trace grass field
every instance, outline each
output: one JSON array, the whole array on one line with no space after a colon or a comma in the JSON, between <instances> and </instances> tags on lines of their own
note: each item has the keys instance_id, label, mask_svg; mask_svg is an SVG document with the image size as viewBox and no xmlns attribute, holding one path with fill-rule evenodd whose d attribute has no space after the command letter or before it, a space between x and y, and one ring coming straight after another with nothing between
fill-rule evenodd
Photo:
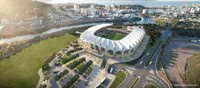
<instances>
[{"instance_id":1,"label":"grass field","mask_svg":"<svg viewBox=\"0 0 200 88\"><path fill-rule=\"evenodd\" d=\"M76 68L79 72L79 70L83 69L84 65L85 64L81 64Z\"/></svg>"},{"instance_id":2,"label":"grass field","mask_svg":"<svg viewBox=\"0 0 200 88\"><path fill-rule=\"evenodd\" d=\"M62 57L61 58L59 61L61 64L64 64L63 61L69 59L70 57L70 56L66 54Z\"/></svg>"},{"instance_id":3,"label":"grass field","mask_svg":"<svg viewBox=\"0 0 200 88\"><path fill-rule=\"evenodd\" d=\"M112 84L111 84L110 88L117 88L121 82L125 79L125 75L126 76L124 72L120 71L116 73L116 77Z\"/></svg>"},{"instance_id":4,"label":"grass field","mask_svg":"<svg viewBox=\"0 0 200 88\"><path fill-rule=\"evenodd\" d=\"M200 55L194 55L196 56L192 56L191 58L188 58L187 63L186 72L185 73L186 83L190 84L194 84L199 83L200 85Z\"/></svg>"},{"instance_id":5,"label":"grass field","mask_svg":"<svg viewBox=\"0 0 200 88\"><path fill-rule=\"evenodd\" d=\"M37 72L38 72L39 68L41 68L45 60L55 52L55 53L62 49L62 48L66 46L67 42L70 42L78 38L76 37L68 34L63 36L48 39L37 43L29 47L24 49L16 54L8 58L1 60L0 61L0 68L1 66L0 73L0 88L35 88L39 79L39 76Z\"/></svg>"},{"instance_id":6,"label":"grass field","mask_svg":"<svg viewBox=\"0 0 200 88\"><path fill-rule=\"evenodd\" d=\"M106 35L102 36L104 38L114 40L119 40L125 37L126 35L119 33L111 32L113 33L110 33Z\"/></svg>"},{"instance_id":7,"label":"grass field","mask_svg":"<svg viewBox=\"0 0 200 88\"><path fill-rule=\"evenodd\" d=\"M93 69L90 67L89 66L85 72L86 75L89 76Z\"/></svg>"},{"instance_id":8,"label":"grass field","mask_svg":"<svg viewBox=\"0 0 200 88\"><path fill-rule=\"evenodd\" d=\"M143 87L146 88L157 88L153 85L151 84L147 84Z\"/></svg>"}]
</instances>

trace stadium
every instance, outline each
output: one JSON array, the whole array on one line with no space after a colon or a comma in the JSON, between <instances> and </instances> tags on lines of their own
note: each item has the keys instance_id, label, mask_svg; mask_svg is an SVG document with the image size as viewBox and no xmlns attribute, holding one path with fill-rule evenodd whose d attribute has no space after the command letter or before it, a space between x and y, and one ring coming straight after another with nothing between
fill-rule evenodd
<instances>
[{"instance_id":1,"label":"stadium","mask_svg":"<svg viewBox=\"0 0 200 88\"><path fill-rule=\"evenodd\" d=\"M122 57L132 55L136 50L138 46L139 46L145 35L145 34L144 30L138 27L133 27L131 28L132 31L128 33L120 32L122 31L112 30L107 30L106 28L113 25L114 24L108 23L104 24L102 24L94 26L89 28L83 32L82 32L80 36L79 43L83 46L85 50L94 52L104 56L115 57ZM130 29L126 29L129 30L131 30Z\"/></svg>"}]
</instances>

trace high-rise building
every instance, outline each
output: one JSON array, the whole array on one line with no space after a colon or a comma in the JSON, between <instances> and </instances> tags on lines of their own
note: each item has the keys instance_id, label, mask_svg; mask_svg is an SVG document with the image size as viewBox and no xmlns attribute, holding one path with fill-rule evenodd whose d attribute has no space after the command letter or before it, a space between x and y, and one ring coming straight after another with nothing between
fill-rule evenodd
<instances>
[{"instance_id":1,"label":"high-rise building","mask_svg":"<svg viewBox=\"0 0 200 88\"><path fill-rule=\"evenodd\" d=\"M94 11L95 9L95 4L91 4L90 9L91 7L91 11Z\"/></svg>"},{"instance_id":2,"label":"high-rise building","mask_svg":"<svg viewBox=\"0 0 200 88\"><path fill-rule=\"evenodd\" d=\"M90 9L86 8L82 8L80 12L85 15L90 15L91 13Z\"/></svg>"},{"instance_id":3,"label":"high-rise building","mask_svg":"<svg viewBox=\"0 0 200 88\"><path fill-rule=\"evenodd\" d=\"M79 5L78 4L74 4L73 6L74 10L79 10Z\"/></svg>"},{"instance_id":4,"label":"high-rise building","mask_svg":"<svg viewBox=\"0 0 200 88\"><path fill-rule=\"evenodd\" d=\"M91 12L91 14L94 14L95 12L94 13L95 9L95 4L91 4L90 8Z\"/></svg>"},{"instance_id":5,"label":"high-rise building","mask_svg":"<svg viewBox=\"0 0 200 88\"><path fill-rule=\"evenodd\" d=\"M115 8L115 4L113 4L115 3L111 4L111 8L115 9L113 8Z\"/></svg>"}]
</instances>

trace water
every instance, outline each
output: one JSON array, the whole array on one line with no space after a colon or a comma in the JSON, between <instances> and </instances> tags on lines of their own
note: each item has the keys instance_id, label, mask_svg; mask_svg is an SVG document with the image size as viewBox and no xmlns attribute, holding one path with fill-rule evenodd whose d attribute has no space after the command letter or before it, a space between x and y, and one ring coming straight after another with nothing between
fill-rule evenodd
<instances>
[{"instance_id":1,"label":"water","mask_svg":"<svg viewBox=\"0 0 200 88\"><path fill-rule=\"evenodd\" d=\"M93 3L105 5L109 5L113 4L120 5L130 5L128 4L135 5L141 5L149 7L155 6L168 5L174 5L178 7L178 8L182 6L183 5L189 5L196 4L200 4L200 0L191 0L185 1L187 0L183 1L185 0L180 1L182 0L167 0L169 1L165 0L37 0L39 1L52 4L63 3Z\"/></svg>"},{"instance_id":2,"label":"water","mask_svg":"<svg viewBox=\"0 0 200 88\"><path fill-rule=\"evenodd\" d=\"M103 24L101 23L88 23L86 24L82 24L78 25L68 26L57 28L53 28L42 33L41 33L30 35L17 36L15 37L2 39L0 40L0 44L5 43L9 43L17 41L28 40L33 39L35 37L44 36L42 35L50 34L61 31L66 30L71 30L75 28L79 28L88 26L92 26L100 24ZM143 18L142 16L142 20L137 22L137 23L142 24L154 23L154 21L149 18Z\"/></svg>"},{"instance_id":3,"label":"water","mask_svg":"<svg viewBox=\"0 0 200 88\"><path fill-rule=\"evenodd\" d=\"M42 36L46 34L50 34L61 31L66 30L70 30L75 28L79 28L89 26L97 25L98 24L102 24L100 23L87 23L89 24L84 24L71 26L67 26L58 28L53 28L49 30L42 33L30 35L16 36L18 37L8 38L2 39L0 40L0 44L5 43L9 43L17 41L27 40L32 39L35 37L37 37Z\"/></svg>"},{"instance_id":4,"label":"water","mask_svg":"<svg viewBox=\"0 0 200 88\"><path fill-rule=\"evenodd\" d=\"M150 24L155 23L152 19L148 18L146 18L142 17L141 21L137 21L136 23L141 24Z\"/></svg>"}]
</instances>

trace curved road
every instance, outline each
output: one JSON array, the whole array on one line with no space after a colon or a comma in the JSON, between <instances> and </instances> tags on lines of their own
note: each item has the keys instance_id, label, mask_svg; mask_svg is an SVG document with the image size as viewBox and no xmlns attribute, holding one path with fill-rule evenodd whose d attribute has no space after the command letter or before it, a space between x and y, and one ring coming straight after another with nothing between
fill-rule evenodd
<instances>
[{"instance_id":1,"label":"curved road","mask_svg":"<svg viewBox=\"0 0 200 88\"><path fill-rule=\"evenodd\" d=\"M137 83L134 87L135 88L143 88L145 84L146 84L150 83L154 85L158 88L170 88L170 85L162 78L157 74L157 70L156 66L158 58L159 55L162 50L162 45L165 44L165 43L169 36L170 29L171 28L167 27L165 32L160 38L156 44L148 50L148 51L134 67L130 67L128 68L133 68L132 70L133 72L128 75L127 76L125 80L117 87L120 88L131 88L133 84L133 83L137 77L140 77L139 81ZM114 66L118 69L127 69L128 66L124 64L115 64ZM145 68L145 63L146 63L148 59L149 59L151 58L150 64L146 67ZM121 66L116 66L119 65Z\"/></svg>"}]
</instances>

